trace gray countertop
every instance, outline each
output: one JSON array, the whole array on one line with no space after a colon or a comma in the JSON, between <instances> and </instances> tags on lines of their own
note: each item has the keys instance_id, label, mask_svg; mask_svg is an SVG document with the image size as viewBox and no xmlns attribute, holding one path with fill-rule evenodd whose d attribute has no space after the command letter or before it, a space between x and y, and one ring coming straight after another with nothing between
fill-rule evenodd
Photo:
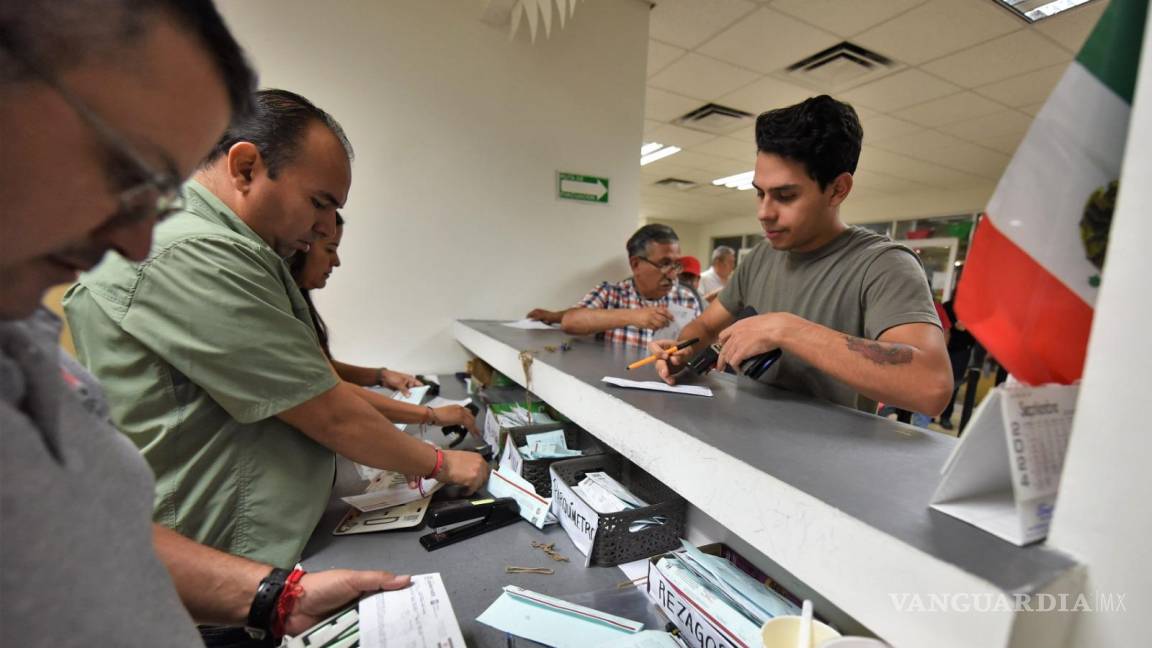
<instances>
[{"instance_id":1,"label":"gray countertop","mask_svg":"<svg viewBox=\"0 0 1152 648\"><path fill-rule=\"evenodd\" d=\"M569 351L547 351L569 337L559 332L512 329L495 322L470 320L459 323L518 350L536 350L534 359L625 402L730 455L923 552L990 582L1006 592L1027 592L1041 588L1077 565L1071 557L1041 545L1018 547L963 522L929 509L929 500L940 479L940 471L958 440L954 438L731 376L713 374L707 379L715 394L712 399L616 388L600 382L605 375L642 380L657 380L653 369L625 372L625 365L647 354L637 348L607 344L587 338L575 338ZM756 494L735 489L732 496L754 498Z\"/></svg>"}]
</instances>

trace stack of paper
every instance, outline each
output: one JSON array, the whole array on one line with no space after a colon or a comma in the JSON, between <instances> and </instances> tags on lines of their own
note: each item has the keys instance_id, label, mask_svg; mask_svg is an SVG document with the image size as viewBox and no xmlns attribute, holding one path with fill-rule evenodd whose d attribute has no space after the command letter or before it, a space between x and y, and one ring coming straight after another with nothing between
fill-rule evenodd
<instances>
[{"instance_id":1,"label":"stack of paper","mask_svg":"<svg viewBox=\"0 0 1152 648\"><path fill-rule=\"evenodd\" d=\"M590 472L577 484L571 488L597 513L611 513L648 506L649 504L631 492L616 480L604 472ZM630 532L637 532L649 527L665 524L668 519L664 516L659 515L632 522L629 526Z\"/></svg>"},{"instance_id":2,"label":"stack of paper","mask_svg":"<svg viewBox=\"0 0 1152 648\"><path fill-rule=\"evenodd\" d=\"M603 472L590 472L577 484L572 488L579 496L598 513L611 513L645 506L649 505L633 494L615 479Z\"/></svg>"},{"instance_id":3,"label":"stack of paper","mask_svg":"<svg viewBox=\"0 0 1152 648\"><path fill-rule=\"evenodd\" d=\"M800 614L797 607L763 584L742 572L724 558L703 553L686 541L682 541L685 551L667 554L657 562L657 567L669 581L712 616L723 626L749 641L749 645L758 645L760 641L760 627L768 620L777 616Z\"/></svg>"},{"instance_id":4,"label":"stack of paper","mask_svg":"<svg viewBox=\"0 0 1152 648\"><path fill-rule=\"evenodd\" d=\"M579 456L583 456L583 452L578 449L568 449L563 429L534 434L525 435L525 445L517 448L524 459L533 460L555 458L565 458Z\"/></svg>"},{"instance_id":5,"label":"stack of paper","mask_svg":"<svg viewBox=\"0 0 1152 648\"><path fill-rule=\"evenodd\" d=\"M343 497L343 501L364 512L374 511L401 505L423 499L430 496L443 485L434 479L421 479L416 488L409 488L406 476L400 473L387 471L382 472L370 482L363 494Z\"/></svg>"},{"instance_id":6,"label":"stack of paper","mask_svg":"<svg viewBox=\"0 0 1152 648\"><path fill-rule=\"evenodd\" d=\"M545 413L543 405L539 403L533 403L529 405L530 409L518 403L510 403L506 404L495 404L491 407L496 423L505 428L556 423L558 422Z\"/></svg>"}]
</instances>

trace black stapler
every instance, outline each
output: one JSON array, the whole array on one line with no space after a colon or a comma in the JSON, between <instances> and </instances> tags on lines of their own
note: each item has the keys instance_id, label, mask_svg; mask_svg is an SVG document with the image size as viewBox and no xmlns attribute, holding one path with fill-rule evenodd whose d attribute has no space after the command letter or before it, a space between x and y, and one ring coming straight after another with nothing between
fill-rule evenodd
<instances>
[{"instance_id":1,"label":"black stapler","mask_svg":"<svg viewBox=\"0 0 1152 648\"><path fill-rule=\"evenodd\" d=\"M421 545L429 552L465 539L471 538L508 525L520 520L519 505L511 498L450 501L435 507L428 512L426 524L435 531L419 538Z\"/></svg>"}]
</instances>

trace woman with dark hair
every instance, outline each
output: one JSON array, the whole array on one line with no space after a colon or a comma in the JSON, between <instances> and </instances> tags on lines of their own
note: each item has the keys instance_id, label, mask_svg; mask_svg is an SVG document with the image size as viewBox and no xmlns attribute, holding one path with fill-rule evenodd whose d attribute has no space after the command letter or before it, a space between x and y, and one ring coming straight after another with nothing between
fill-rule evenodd
<instances>
[{"instance_id":1,"label":"woman with dark hair","mask_svg":"<svg viewBox=\"0 0 1152 648\"><path fill-rule=\"evenodd\" d=\"M323 351L336 372L344 381L361 386L383 386L408 394L408 389L423 384L412 375L383 368L372 368L353 365L334 360L330 351L328 329L313 302L309 291L324 288L333 270L341 264L338 252L344 229L344 218L337 212L334 236L317 239L307 252L294 254L288 261L290 271L306 302ZM369 390L359 390L366 401L392 421L400 423L426 423L436 425L463 425L474 431L474 416L466 408L456 405L434 408L410 404L386 397Z\"/></svg>"}]
</instances>

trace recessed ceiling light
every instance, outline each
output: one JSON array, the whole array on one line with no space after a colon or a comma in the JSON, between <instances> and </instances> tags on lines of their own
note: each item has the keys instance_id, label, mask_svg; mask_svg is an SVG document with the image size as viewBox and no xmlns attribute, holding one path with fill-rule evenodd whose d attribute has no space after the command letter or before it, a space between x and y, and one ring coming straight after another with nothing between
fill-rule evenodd
<instances>
[{"instance_id":1,"label":"recessed ceiling light","mask_svg":"<svg viewBox=\"0 0 1152 648\"><path fill-rule=\"evenodd\" d=\"M994 0L999 4L1003 5L1028 22L1033 23L1095 0Z\"/></svg>"},{"instance_id":2,"label":"recessed ceiling light","mask_svg":"<svg viewBox=\"0 0 1152 648\"><path fill-rule=\"evenodd\" d=\"M677 153L681 151L680 147L672 146L667 146L641 156L640 165L643 166Z\"/></svg>"},{"instance_id":3,"label":"recessed ceiling light","mask_svg":"<svg viewBox=\"0 0 1152 648\"><path fill-rule=\"evenodd\" d=\"M642 145L640 153L641 153L641 156L647 155L654 152L665 146L661 143L657 142L651 142Z\"/></svg>"},{"instance_id":4,"label":"recessed ceiling light","mask_svg":"<svg viewBox=\"0 0 1152 648\"><path fill-rule=\"evenodd\" d=\"M713 180L712 184L718 186L723 186L740 190L747 190L752 188L752 180L754 176L754 171L748 171L746 172Z\"/></svg>"}]
</instances>

